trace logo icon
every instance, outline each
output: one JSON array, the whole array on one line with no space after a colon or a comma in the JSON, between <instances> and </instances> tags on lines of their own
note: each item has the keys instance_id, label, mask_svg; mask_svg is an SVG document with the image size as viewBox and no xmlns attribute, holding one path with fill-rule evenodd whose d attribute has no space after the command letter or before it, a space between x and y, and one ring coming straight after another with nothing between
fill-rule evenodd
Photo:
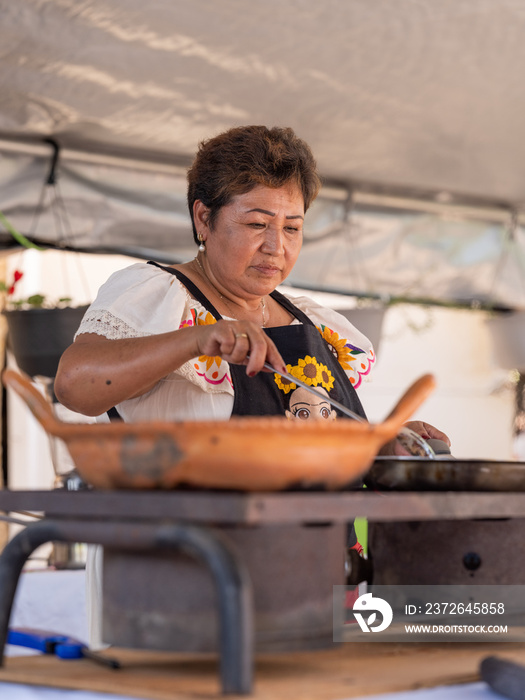
<instances>
[{"instance_id":1,"label":"logo icon","mask_svg":"<svg viewBox=\"0 0 525 700\"><path fill-rule=\"evenodd\" d=\"M381 598L372 596L372 593L368 593L359 597L355 602L353 606L353 610L354 616L360 627L363 632L381 632L388 628L392 621L393 617L393 612L389 603L385 600ZM378 617L377 612L381 614L381 619L377 625L375 625ZM366 621L364 616L368 614Z\"/></svg>"}]
</instances>

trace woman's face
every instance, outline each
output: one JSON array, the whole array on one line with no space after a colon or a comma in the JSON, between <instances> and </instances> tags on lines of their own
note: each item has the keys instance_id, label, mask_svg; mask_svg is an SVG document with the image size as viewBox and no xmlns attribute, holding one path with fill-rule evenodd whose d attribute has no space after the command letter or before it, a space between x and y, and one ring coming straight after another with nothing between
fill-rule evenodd
<instances>
[{"instance_id":1,"label":"woman's face","mask_svg":"<svg viewBox=\"0 0 525 700\"><path fill-rule=\"evenodd\" d=\"M304 203L302 194L298 186L290 183L278 188L258 186L247 193L235 196L230 203L220 209L212 230L207 223L207 209L198 201L195 213L199 231L205 239L207 264L216 282L236 296L245 298L258 297L269 293L289 275L301 250L304 215Z\"/></svg>"}]
</instances>

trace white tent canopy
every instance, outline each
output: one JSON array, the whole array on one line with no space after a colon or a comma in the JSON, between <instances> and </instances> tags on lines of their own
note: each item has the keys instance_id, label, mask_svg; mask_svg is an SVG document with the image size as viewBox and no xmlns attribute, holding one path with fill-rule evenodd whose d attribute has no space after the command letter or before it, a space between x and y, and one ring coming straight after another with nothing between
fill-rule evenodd
<instances>
[{"instance_id":1,"label":"white tent canopy","mask_svg":"<svg viewBox=\"0 0 525 700\"><path fill-rule=\"evenodd\" d=\"M134 0L0 0L1 45L0 50L0 208L18 229L42 242L99 251L110 250L171 261L186 259L194 253L186 208L184 172L199 141L235 124L290 125L311 144L325 182L323 193L309 214L304 248L290 284L368 295L391 296L525 308L525 235L520 225L525 193L525 86L520 76L525 57L525 7L520 0L377 0L340 0L249 3L244 0L151 0L147 3ZM51 137L60 146L56 186L46 185L54 148L43 141Z\"/></svg>"}]
</instances>

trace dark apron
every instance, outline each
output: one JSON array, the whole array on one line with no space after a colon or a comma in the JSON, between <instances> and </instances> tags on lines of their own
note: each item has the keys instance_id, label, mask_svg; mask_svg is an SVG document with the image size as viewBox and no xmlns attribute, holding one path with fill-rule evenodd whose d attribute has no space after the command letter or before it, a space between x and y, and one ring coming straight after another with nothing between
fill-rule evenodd
<instances>
[{"instance_id":1,"label":"dark apron","mask_svg":"<svg viewBox=\"0 0 525 700\"><path fill-rule=\"evenodd\" d=\"M263 329L276 345L286 364L295 365L307 356L314 357L320 363L326 366L334 378L334 384L329 392L330 396L366 419L363 408L355 390L342 367L313 323L306 315L279 292L273 291L270 296L302 323L298 325L290 325ZM273 373L261 372L254 377L247 376L245 365L229 365L234 391L234 402L232 415L284 415L288 409L290 391L286 393L278 386ZM182 273L177 270L150 262L152 264L176 276L192 295L217 321L222 320L222 316L196 286Z\"/></svg>"},{"instance_id":2,"label":"dark apron","mask_svg":"<svg viewBox=\"0 0 525 700\"><path fill-rule=\"evenodd\" d=\"M301 322L299 325L290 325L263 329L276 345L286 364L297 365L298 361L308 356L313 357L320 363L326 366L334 378L334 386L329 390L329 395L361 416L367 418L355 390L337 359L311 320L289 300L275 290L270 296ZM290 392L286 393L276 384L274 373L260 372L254 378L247 375L245 366L230 364L230 369L234 392L234 402L232 414L245 416L284 415L289 411ZM220 314L194 283L178 270L151 262L148 262L176 276L198 302L218 321L223 319ZM349 532L349 547L356 541L352 527L352 536ZM348 418L343 414L337 412L339 417Z\"/></svg>"}]
</instances>

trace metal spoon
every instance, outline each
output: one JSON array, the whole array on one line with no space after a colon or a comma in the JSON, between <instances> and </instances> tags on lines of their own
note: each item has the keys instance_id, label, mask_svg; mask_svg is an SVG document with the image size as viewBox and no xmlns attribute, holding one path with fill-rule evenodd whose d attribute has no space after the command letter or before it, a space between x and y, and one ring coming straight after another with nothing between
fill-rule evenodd
<instances>
[{"instance_id":1,"label":"metal spoon","mask_svg":"<svg viewBox=\"0 0 525 700\"><path fill-rule=\"evenodd\" d=\"M434 459L436 455L430 446L419 434L404 425L400 430L397 439L412 456L425 456L429 458ZM366 424L368 421L339 402L321 393L314 387L305 383L289 373L280 372L265 361L264 368L272 372L305 389L316 396L321 397L331 405L346 415L353 419Z\"/></svg>"}]
</instances>

